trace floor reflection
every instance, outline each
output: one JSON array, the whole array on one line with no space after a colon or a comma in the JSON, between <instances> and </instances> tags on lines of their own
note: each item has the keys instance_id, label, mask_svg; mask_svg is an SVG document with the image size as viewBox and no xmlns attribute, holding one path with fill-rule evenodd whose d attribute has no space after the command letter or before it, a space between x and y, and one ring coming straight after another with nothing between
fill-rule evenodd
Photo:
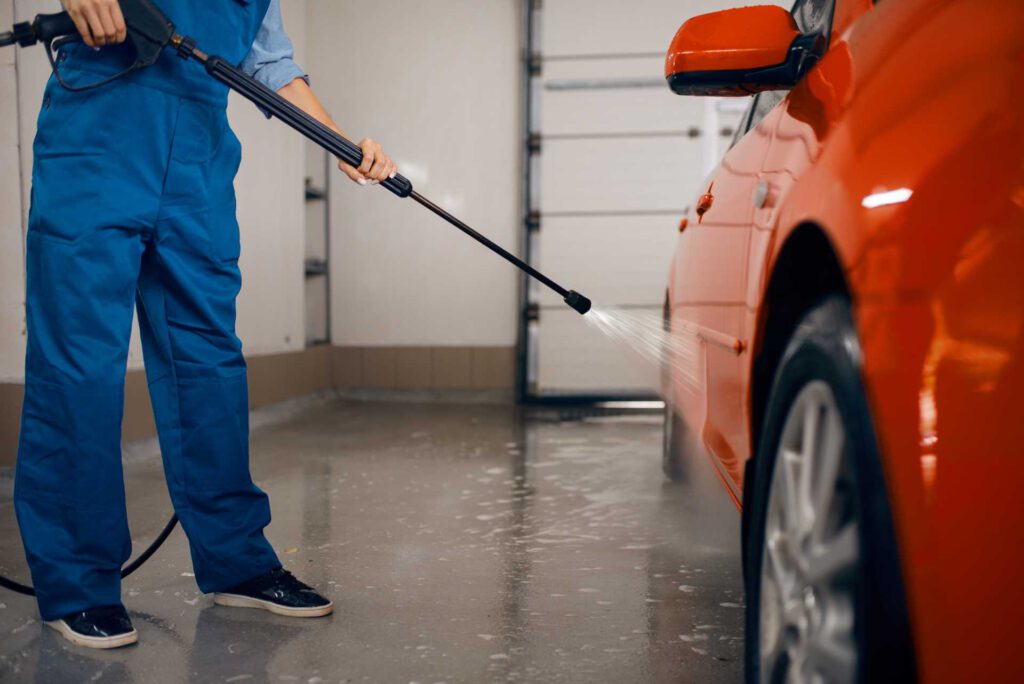
<instances>
[{"instance_id":1,"label":"floor reflection","mask_svg":"<svg viewBox=\"0 0 1024 684\"><path fill-rule=\"evenodd\" d=\"M510 657L496 661L497 673L507 679L524 670L529 664L525 651L526 637L530 628L528 593L532 562L524 543L536 529L531 511L535 492L530 480L528 461L532 448L528 432L520 419L513 423L514 439L506 443L511 473L507 494L511 511L510 526L502 544L504 575L503 587L501 591L501 618L504 652Z\"/></svg>"},{"instance_id":2,"label":"floor reflection","mask_svg":"<svg viewBox=\"0 0 1024 684\"><path fill-rule=\"evenodd\" d=\"M112 653L80 652L39 626L31 602L0 594L0 680L56 683L89 680L119 682L205 681L598 682L740 681L743 625L737 513L705 460L689 463L687 482L669 486L660 474L661 421L659 416L526 411L509 406L337 402L253 435L253 468L256 481L271 495L274 520L267 533L288 569L333 596L338 612L330 619L298 622L259 612L218 607L196 590L184 537L177 532L148 565L125 583L125 600L140 632L140 646ZM126 467L130 516L137 547L163 524L165 495L156 464L132 463ZM18 576L24 569L9 497L0 486L0 562Z\"/></svg>"},{"instance_id":3,"label":"floor reflection","mask_svg":"<svg viewBox=\"0 0 1024 684\"><path fill-rule=\"evenodd\" d=\"M226 610L214 605L201 610L196 626L195 636L188 658L188 676L193 681L267 681L271 678L270 665L277 657L280 651L302 635L323 627L310 622L288 621L250 610Z\"/></svg>"},{"instance_id":4,"label":"floor reflection","mask_svg":"<svg viewBox=\"0 0 1024 684\"><path fill-rule=\"evenodd\" d=\"M132 682L136 680L130 676L128 665L117 656L80 649L73 649L66 646L66 641L50 629L42 629L33 643L29 644L28 649L37 652L37 660L25 669L32 672L32 677L23 679L15 678L19 681L31 681L37 684L50 684L54 682L73 682L90 681L113 682Z\"/></svg>"}]
</instances>

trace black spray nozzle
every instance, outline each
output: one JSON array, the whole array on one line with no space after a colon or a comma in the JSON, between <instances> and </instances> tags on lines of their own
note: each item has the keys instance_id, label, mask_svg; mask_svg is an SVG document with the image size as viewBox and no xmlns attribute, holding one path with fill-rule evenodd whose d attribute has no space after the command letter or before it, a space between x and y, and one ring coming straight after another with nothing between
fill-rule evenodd
<instances>
[{"instance_id":1,"label":"black spray nozzle","mask_svg":"<svg viewBox=\"0 0 1024 684\"><path fill-rule=\"evenodd\" d=\"M582 315L588 314L592 307L592 303L590 299L583 295L573 290L572 289L564 299L565 303Z\"/></svg>"}]
</instances>

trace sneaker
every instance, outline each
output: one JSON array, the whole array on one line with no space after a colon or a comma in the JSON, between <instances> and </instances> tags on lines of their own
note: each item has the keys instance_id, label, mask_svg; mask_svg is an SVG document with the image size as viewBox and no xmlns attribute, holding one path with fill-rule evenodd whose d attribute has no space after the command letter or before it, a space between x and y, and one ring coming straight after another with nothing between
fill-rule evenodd
<instances>
[{"instance_id":1,"label":"sneaker","mask_svg":"<svg viewBox=\"0 0 1024 684\"><path fill-rule=\"evenodd\" d=\"M224 592L214 593L214 602L219 605L234 607L263 609L279 615L293 617L308 618L325 616L333 612L333 603L305 584L296 579L290 572L280 568L238 585Z\"/></svg>"},{"instance_id":2,"label":"sneaker","mask_svg":"<svg viewBox=\"0 0 1024 684\"><path fill-rule=\"evenodd\" d=\"M57 620L44 622L46 625L55 630L72 643L78 646L96 649L113 649L136 643L138 639L137 631L133 627L126 609L122 605L100 607L70 614Z\"/></svg>"}]
</instances>

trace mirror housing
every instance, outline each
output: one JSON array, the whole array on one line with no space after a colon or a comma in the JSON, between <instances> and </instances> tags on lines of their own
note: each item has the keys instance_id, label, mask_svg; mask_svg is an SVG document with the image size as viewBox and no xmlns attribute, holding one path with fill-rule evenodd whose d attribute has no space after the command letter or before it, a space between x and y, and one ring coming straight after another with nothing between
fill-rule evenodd
<instances>
[{"instance_id":1,"label":"mirror housing","mask_svg":"<svg viewBox=\"0 0 1024 684\"><path fill-rule=\"evenodd\" d=\"M752 6L700 15L685 22L674 37L666 58L666 78L672 91L682 95L725 96L745 96L763 91L792 88L825 52L825 40L822 34L802 35L792 15L780 6Z\"/></svg>"}]
</instances>

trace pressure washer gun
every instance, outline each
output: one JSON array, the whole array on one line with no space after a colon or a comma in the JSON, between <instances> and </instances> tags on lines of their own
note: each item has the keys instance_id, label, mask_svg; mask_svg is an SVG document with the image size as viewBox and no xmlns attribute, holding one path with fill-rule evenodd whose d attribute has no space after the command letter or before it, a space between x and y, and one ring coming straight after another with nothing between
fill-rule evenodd
<instances>
[{"instance_id":1,"label":"pressure washer gun","mask_svg":"<svg viewBox=\"0 0 1024 684\"><path fill-rule=\"evenodd\" d=\"M17 44L22 47L43 43L55 75L62 87L74 91L95 88L154 64L166 49L173 49L183 59L196 61L203 65L209 75L303 135L347 164L358 168L364 155L358 146L336 133L277 94L220 57L202 52L193 39L179 35L170 19L150 0L119 0L127 29L127 42L135 51L135 60L128 68L99 82L82 87L74 87L64 81L53 55L53 50L68 41L80 40L74 23L66 12L38 15L33 21L16 24L10 32L0 34L0 47ZM576 291L566 289L415 191L410 181L400 174L381 182L382 186L401 198L411 198L418 203L559 294L568 306L585 315L591 308L591 301Z\"/></svg>"}]
</instances>

